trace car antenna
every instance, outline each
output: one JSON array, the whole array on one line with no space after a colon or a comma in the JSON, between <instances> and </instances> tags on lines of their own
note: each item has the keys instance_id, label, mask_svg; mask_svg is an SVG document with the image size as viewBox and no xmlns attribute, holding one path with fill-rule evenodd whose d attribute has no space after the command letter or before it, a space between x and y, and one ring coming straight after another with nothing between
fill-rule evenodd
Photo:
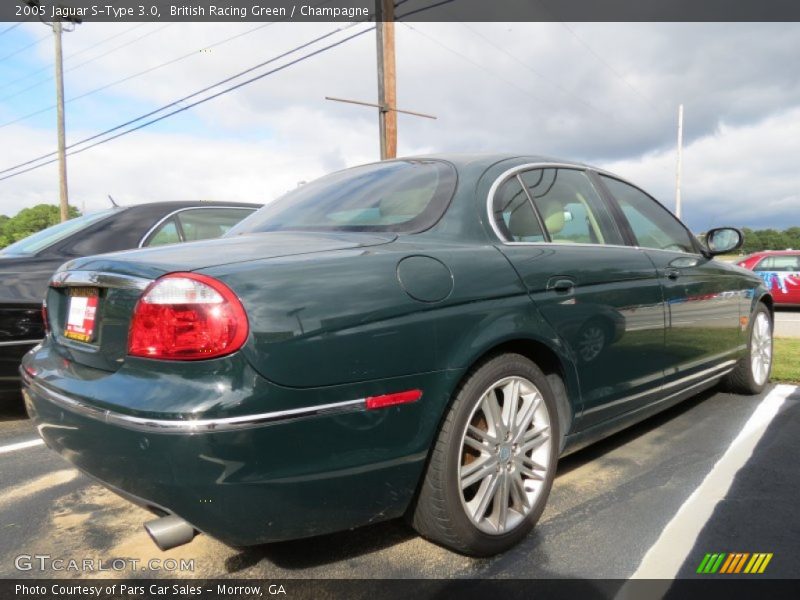
<instances>
[{"instance_id":1,"label":"car antenna","mask_svg":"<svg viewBox=\"0 0 800 600\"><path fill-rule=\"evenodd\" d=\"M111 203L113 207L118 208L119 206L110 194L107 195L107 196Z\"/></svg>"}]
</instances>

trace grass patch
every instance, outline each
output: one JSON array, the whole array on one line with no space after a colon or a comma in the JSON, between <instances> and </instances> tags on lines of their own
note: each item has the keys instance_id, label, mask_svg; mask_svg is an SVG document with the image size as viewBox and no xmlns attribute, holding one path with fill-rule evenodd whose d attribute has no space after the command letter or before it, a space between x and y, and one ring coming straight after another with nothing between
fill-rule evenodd
<instances>
[{"instance_id":1,"label":"grass patch","mask_svg":"<svg viewBox=\"0 0 800 600\"><path fill-rule=\"evenodd\" d=\"M774 338L774 360L771 379L778 382L800 383L800 339L796 338Z\"/></svg>"}]
</instances>

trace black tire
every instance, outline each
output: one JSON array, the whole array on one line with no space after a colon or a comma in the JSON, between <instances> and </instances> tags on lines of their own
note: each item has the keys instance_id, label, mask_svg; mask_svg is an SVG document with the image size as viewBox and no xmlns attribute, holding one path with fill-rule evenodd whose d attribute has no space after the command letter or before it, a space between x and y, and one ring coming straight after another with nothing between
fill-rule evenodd
<instances>
[{"instance_id":1,"label":"black tire","mask_svg":"<svg viewBox=\"0 0 800 600\"><path fill-rule=\"evenodd\" d=\"M772 365L771 360L763 381L759 382L754 375L752 363L754 336L754 328L759 318L766 318L769 326L769 344L770 360L772 356L772 340L773 322L768 307L759 301L751 317L747 331L748 341L746 353L740 358L735 367L722 381L722 389L732 393L752 395L761 393L768 383Z\"/></svg>"},{"instance_id":2,"label":"black tire","mask_svg":"<svg viewBox=\"0 0 800 600\"><path fill-rule=\"evenodd\" d=\"M518 354L503 354L486 361L471 371L459 389L443 423L431 455L417 501L410 515L411 524L422 536L434 542L461 553L474 556L491 556L511 548L527 535L543 512L555 475L560 436L559 423L554 394L545 375L533 362ZM533 499L528 499L528 512L524 517L518 512L513 513L518 522L503 533L488 533L480 529L471 519L467 512L466 501L462 495L460 477L462 465L471 449L462 446L462 436L466 436L468 421L476 418L483 395L506 378L523 378L540 392L543 402L536 402L536 415L545 415L549 423L549 432L538 448L550 448L543 479L523 479L522 471L516 472L520 452L524 450L522 442L513 446L513 456L509 459L509 452L496 451L497 475L488 475L493 481L504 479L509 482L515 477L529 485L536 486ZM514 488L517 497L506 496L506 512L515 510L513 506L520 499L519 488ZM524 421L525 400L520 390L519 402L515 403L519 421ZM532 424L533 429L520 428L526 439L539 439L539 435L532 435L536 426ZM509 486L505 492L514 496ZM493 498L489 505L495 511ZM482 480L474 486L484 485ZM507 467L508 474L501 472Z\"/></svg>"}]
</instances>

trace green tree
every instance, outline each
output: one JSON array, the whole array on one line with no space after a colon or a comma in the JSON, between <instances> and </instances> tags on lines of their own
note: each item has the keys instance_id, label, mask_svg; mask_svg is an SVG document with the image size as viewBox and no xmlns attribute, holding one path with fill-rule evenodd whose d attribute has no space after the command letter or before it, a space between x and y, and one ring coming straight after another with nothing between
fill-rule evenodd
<instances>
[{"instance_id":1,"label":"green tree","mask_svg":"<svg viewBox=\"0 0 800 600\"><path fill-rule=\"evenodd\" d=\"M789 228L785 230L784 234L787 239L786 240L790 248L795 249L800 249L800 226L789 227Z\"/></svg>"},{"instance_id":2,"label":"green tree","mask_svg":"<svg viewBox=\"0 0 800 600\"><path fill-rule=\"evenodd\" d=\"M745 226L742 230L744 234L744 243L742 249L743 253L752 253L763 249L760 237L759 232L746 227Z\"/></svg>"},{"instance_id":3,"label":"green tree","mask_svg":"<svg viewBox=\"0 0 800 600\"><path fill-rule=\"evenodd\" d=\"M60 222L60 211L58 206L45 204L40 204L33 207L24 209L11 218L4 215L0 216L0 247L4 247L37 232ZM80 212L75 207L69 206L69 218L74 218L80 216Z\"/></svg>"}]
</instances>

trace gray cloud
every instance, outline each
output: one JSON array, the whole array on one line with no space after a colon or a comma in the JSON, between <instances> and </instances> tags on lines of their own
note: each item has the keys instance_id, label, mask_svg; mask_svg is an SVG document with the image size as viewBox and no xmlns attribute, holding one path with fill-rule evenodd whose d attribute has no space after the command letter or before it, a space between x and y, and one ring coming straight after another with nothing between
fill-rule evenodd
<instances>
[{"instance_id":1,"label":"gray cloud","mask_svg":"<svg viewBox=\"0 0 800 600\"><path fill-rule=\"evenodd\" d=\"M786 225L798 223L797 145L794 140L800 95L800 75L794 62L800 54L800 23L685 24L523 23L461 24L413 23L397 25L398 103L402 108L437 114L436 121L400 115L400 154L455 151L510 151L558 156L613 167L669 203L673 194L676 112L678 103L686 104L685 203L689 225L701 230L720 217L739 225ZM197 128L191 133L141 132L92 152L120 170L89 173L91 152L70 163L73 189L94 201L112 187L136 201L176 196L176 189L241 196L278 193L316 175L377 157L377 124L375 110L324 101L326 95L375 101L375 38L370 34L191 111ZM276 24L118 87L105 99L120 110L98 111L97 121L70 131L76 138L117 122L148 107L164 103L338 27L332 24ZM75 94L256 26L252 24L176 24L68 76L68 92ZM5 165L39 152L52 134L20 126L0 130L0 158ZM17 207L54 196L53 169L45 169L2 183ZM87 24L66 38L67 52L78 50L126 28L109 24ZM227 174L188 161L224 164ZM171 156L169 173L151 157ZM50 61L50 47L38 46L42 65ZM157 140L160 151L148 154L144 143ZM248 159L218 161L219 152ZM224 186L227 178L238 181L235 186Z\"/></svg>"}]
</instances>

